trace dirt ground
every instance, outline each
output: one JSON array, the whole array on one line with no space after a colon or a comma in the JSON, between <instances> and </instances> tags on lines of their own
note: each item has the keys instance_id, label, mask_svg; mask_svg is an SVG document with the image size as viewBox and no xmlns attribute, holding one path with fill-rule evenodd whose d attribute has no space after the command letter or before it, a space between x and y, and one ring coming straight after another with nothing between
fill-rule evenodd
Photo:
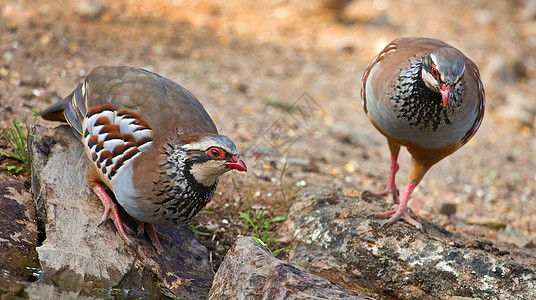
<instances>
[{"instance_id":1,"label":"dirt ground","mask_svg":"<svg viewBox=\"0 0 536 300\"><path fill-rule=\"evenodd\" d=\"M249 170L248 174L228 173L221 178L217 193L206 209L214 213L201 213L192 223L201 225L197 230L210 234L199 237L211 252L214 271L218 268L227 250L238 236L252 234L238 213L250 209L252 216L266 210L266 217L282 216L287 212L298 190L304 186L328 186L377 191L384 189L388 177L389 155L385 140L369 123L361 107L360 84L362 74L369 61L392 39L403 36L425 36L439 38L459 48L479 65L486 90L486 115L480 130L470 143L431 169L415 192L410 206L415 213L449 230L496 243L509 243L519 247L536 247L536 194L534 122L536 84L536 1L353 0L344 8L333 8L346 1L328 0L302 1L220 1L170 0L69 1L65 0L15 1L0 0L0 128L10 127L12 121L32 120L32 108L40 110L70 93L92 68L101 65L129 65L145 68L172 79L188 89L202 102L221 132L235 141ZM410 172L409 156L403 151L400 158L399 188L403 188ZM272 250L293 244L277 232L279 222L270 226L274 239L270 245ZM5 158L0 164L3 168L18 163ZM29 184L29 174L22 172L15 175ZM53 126L57 125L38 119L38 124ZM0 147L9 149L3 140ZM286 258L284 250L278 257Z\"/></svg>"}]
</instances>

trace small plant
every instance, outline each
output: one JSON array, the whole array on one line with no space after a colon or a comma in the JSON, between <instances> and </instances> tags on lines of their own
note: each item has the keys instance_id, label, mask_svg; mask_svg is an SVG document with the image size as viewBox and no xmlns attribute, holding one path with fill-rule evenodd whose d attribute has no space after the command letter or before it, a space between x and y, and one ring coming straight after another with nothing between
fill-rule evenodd
<instances>
[{"instance_id":1,"label":"small plant","mask_svg":"<svg viewBox=\"0 0 536 300\"><path fill-rule=\"evenodd\" d=\"M284 221L288 217L288 213L282 216L272 218L266 217L266 211L261 209L256 211L252 216L243 212L239 212L240 216L245 220L246 220L245 227L251 227L255 234L252 238L272 253L274 256L286 249L293 249L293 247L286 247L278 249L272 252L269 248L269 245L276 234L272 234L269 238L269 226L273 223Z\"/></svg>"},{"instance_id":2,"label":"small plant","mask_svg":"<svg viewBox=\"0 0 536 300\"><path fill-rule=\"evenodd\" d=\"M33 109L34 115L35 117L33 122L29 126L25 119L23 127L20 123L13 121L13 128L5 129L0 129L0 135L4 137L8 141L10 145L13 150L13 152L2 150L2 153L7 156L22 162L26 171L30 172L30 161L28 139L31 134L31 131L38 118L38 114L37 110ZM5 169L16 173L20 172L22 168L13 166L9 166Z\"/></svg>"},{"instance_id":3,"label":"small plant","mask_svg":"<svg viewBox=\"0 0 536 300\"><path fill-rule=\"evenodd\" d=\"M267 211L260 209L253 212L250 208L251 204L252 193L252 189L250 187L248 195L248 205L244 211L239 212L240 216L246 221L244 224L244 228L252 228L255 235L251 236L254 240L260 244L273 254L274 256L286 249L293 249L293 247L287 247L276 250L272 252L269 248L269 245L273 238L274 238L275 234L269 235L270 225L274 223L283 221L287 219L289 213L284 214L286 215L271 218L267 216Z\"/></svg>"},{"instance_id":4,"label":"small plant","mask_svg":"<svg viewBox=\"0 0 536 300\"><path fill-rule=\"evenodd\" d=\"M283 203L286 204L286 194L284 188L283 180L285 173L288 169L287 160L285 160L285 161L282 168L280 170L280 174L279 183L281 192L283 199Z\"/></svg>"},{"instance_id":5,"label":"small plant","mask_svg":"<svg viewBox=\"0 0 536 300\"><path fill-rule=\"evenodd\" d=\"M199 236L210 236L211 234L207 232L203 232L199 230L199 229L205 225L204 223L202 224L195 225L190 223L189 226L193 233L196 239L199 240Z\"/></svg>"},{"instance_id":6,"label":"small plant","mask_svg":"<svg viewBox=\"0 0 536 300\"><path fill-rule=\"evenodd\" d=\"M204 223L196 225L190 223L188 224L194 235L197 240L199 240L199 236L210 236L211 234L211 233L199 231L201 230L199 229L205 225ZM201 211L198 213L204 213L211 214L214 212L212 211Z\"/></svg>"}]
</instances>

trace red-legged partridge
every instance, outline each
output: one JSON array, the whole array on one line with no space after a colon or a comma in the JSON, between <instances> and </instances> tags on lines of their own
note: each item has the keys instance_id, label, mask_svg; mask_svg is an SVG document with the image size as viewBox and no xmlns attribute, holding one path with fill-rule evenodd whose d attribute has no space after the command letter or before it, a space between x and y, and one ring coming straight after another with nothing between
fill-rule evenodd
<instances>
[{"instance_id":1,"label":"red-legged partridge","mask_svg":"<svg viewBox=\"0 0 536 300\"><path fill-rule=\"evenodd\" d=\"M441 41L427 38L401 38L391 42L373 59L366 69L362 79L362 101L365 112L376 129L386 137L391 155L391 165L389 178L386 190L381 194L388 195L394 199L397 208L375 215L380 217L391 216L384 224L389 225L402 218L421 229L422 225L407 214L407 203L412 193L430 167L454 152L470 140L479 127L483 119L485 104L484 88L476 65L459 50ZM405 192L399 198L395 182L395 176L398 169L397 159L401 146L405 146L411 155L413 167Z\"/></svg>"},{"instance_id":2,"label":"red-legged partridge","mask_svg":"<svg viewBox=\"0 0 536 300\"><path fill-rule=\"evenodd\" d=\"M121 237L130 245L134 246L125 232L126 227L119 217L116 206L103 188L103 184L109 187L119 203L128 214L139 221L138 231L142 233L146 227L149 237L160 254L163 250L158 237L165 237L157 232L153 225L171 226L185 224L210 201L216 189L219 176L232 169L246 172L246 166L239 156L236 146L228 137L218 134L215 124L194 95L179 85L157 74L141 69L130 67L102 67L94 68L85 79L69 96L40 113L47 120L68 122L76 136L82 143L90 163L88 177L89 185L106 208L101 223L109 219L113 221Z\"/></svg>"}]
</instances>

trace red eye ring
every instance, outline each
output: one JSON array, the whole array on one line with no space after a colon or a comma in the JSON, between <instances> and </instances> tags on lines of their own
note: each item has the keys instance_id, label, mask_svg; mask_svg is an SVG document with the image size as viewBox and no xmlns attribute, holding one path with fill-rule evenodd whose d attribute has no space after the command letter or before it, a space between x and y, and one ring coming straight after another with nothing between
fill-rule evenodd
<instances>
[{"instance_id":1,"label":"red eye ring","mask_svg":"<svg viewBox=\"0 0 536 300\"><path fill-rule=\"evenodd\" d=\"M438 80L439 80L439 73L434 63L433 65L432 63L431 68L431 72L432 76Z\"/></svg>"},{"instance_id":2,"label":"red eye ring","mask_svg":"<svg viewBox=\"0 0 536 300\"><path fill-rule=\"evenodd\" d=\"M222 149L215 147L211 147L213 148L209 148L206 152L208 155L216 159L221 159L225 158L225 153Z\"/></svg>"}]
</instances>

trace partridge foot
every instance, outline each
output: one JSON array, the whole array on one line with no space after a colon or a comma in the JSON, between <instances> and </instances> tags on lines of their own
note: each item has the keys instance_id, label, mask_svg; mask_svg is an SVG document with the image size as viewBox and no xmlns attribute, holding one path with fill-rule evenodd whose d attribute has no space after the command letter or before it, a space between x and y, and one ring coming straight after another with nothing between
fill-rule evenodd
<instances>
[{"instance_id":1,"label":"partridge foot","mask_svg":"<svg viewBox=\"0 0 536 300\"><path fill-rule=\"evenodd\" d=\"M402 196L399 203L397 204L395 209L380 213L373 214L377 217L384 217L392 215L387 221L382 224L382 226L388 226L392 224L396 221L402 218L411 224L423 231L423 228L421 224L410 216L407 211L407 205L410 197L412 193L416 186L410 179L407 186L406 191Z\"/></svg>"},{"instance_id":2,"label":"partridge foot","mask_svg":"<svg viewBox=\"0 0 536 300\"><path fill-rule=\"evenodd\" d=\"M153 245L156 249L158 254L161 255L163 254L163 248L160 242L159 238L163 239L167 241L171 244L172 244L172 238L168 235L161 233L157 231L153 224L148 223L144 222L140 222L138 225L138 235L143 235L145 231L145 227L147 227L147 234Z\"/></svg>"},{"instance_id":3,"label":"partridge foot","mask_svg":"<svg viewBox=\"0 0 536 300\"><path fill-rule=\"evenodd\" d=\"M404 219L405 220L409 223L413 225L422 231L423 231L423 229L422 224L414 219L409 215L407 211L407 207L399 204L395 209L384 212L374 214L374 216L378 217L382 217L391 216L388 220L382 223L381 227L386 227L391 225L395 222L400 219Z\"/></svg>"},{"instance_id":4,"label":"partridge foot","mask_svg":"<svg viewBox=\"0 0 536 300\"><path fill-rule=\"evenodd\" d=\"M383 192L377 193L373 193L369 191L365 191L369 194L375 197L384 197L386 196L393 201L393 204L399 204L399 190L396 188L395 179L396 174L399 169L399 164L397 163L398 155L400 148L400 146L395 145L389 142L389 146L391 151L391 164L390 169L389 180L386 188Z\"/></svg>"},{"instance_id":5,"label":"partridge foot","mask_svg":"<svg viewBox=\"0 0 536 300\"><path fill-rule=\"evenodd\" d=\"M136 249L134 244L126 234L125 230L132 233L132 229L122 222L119 216L116 204L112 200L101 185L96 185L93 190L102 203L105 208L105 211L98 226L99 227L105 222L110 219L112 220L120 236L134 249Z\"/></svg>"},{"instance_id":6,"label":"partridge foot","mask_svg":"<svg viewBox=\"0 0 536 300\"><path fill-rule=\"evenodd\" d=\"M392 200L393 204L399 204L399 191L395 186L395 188L394 190L390 189L387 189L382 192L376 193L371 192L369 191L365 191L368 195L372 195L373 197L380 198L387 196L387 198Z\"/></svg>"}]
</instances>

